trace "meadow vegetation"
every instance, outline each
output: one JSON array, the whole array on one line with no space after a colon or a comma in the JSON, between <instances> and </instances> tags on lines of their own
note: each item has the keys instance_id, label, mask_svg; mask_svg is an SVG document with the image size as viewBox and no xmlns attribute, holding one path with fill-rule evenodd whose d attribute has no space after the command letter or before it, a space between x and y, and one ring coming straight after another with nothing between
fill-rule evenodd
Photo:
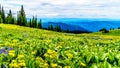
<instances>
[{"instance_id":1,"label":"meadow vegetation","mask_svg":"<svg viewBox=\"0 0 120 68\"><path fill-rule=\"evenodd\" d=\"M2 68L6 67L7 68L116 68L120 67L120 37L113 34L115 36L112 36L112 32L114 31L110 31L109 33L104 33L110 35L103 35L105 34L101 32L95 33L85 34L81 34L61 33L50 31L40 29L25 27L16 25L4 24L0 24L0 65Z\"/></svg>"}]
</instances>

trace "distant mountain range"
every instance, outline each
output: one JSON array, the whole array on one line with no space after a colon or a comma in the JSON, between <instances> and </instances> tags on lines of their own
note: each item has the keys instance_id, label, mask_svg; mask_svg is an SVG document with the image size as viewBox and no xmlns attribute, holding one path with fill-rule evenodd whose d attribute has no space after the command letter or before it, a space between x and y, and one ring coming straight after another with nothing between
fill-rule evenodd
<instances>
[{"instance_id":1,"label":"distant mountain range","mask_svg":"<svg viewBox=\"0 0 120 68\"><path fill-rule=\"evenodd\" d=\"M63 31L64 30L70 29L68 30L72 31L85 32L96 32L103 28L106 28L107 30L112 29L118 29L116 28L120 27L120 20L108 19L91 19L77 18L43 18L42 20L42 24L44 28L48 28L49 25L53 25L55 28L56 25L60 25Z\"/></svg>"},{"instance_id":2,"label":"distant mountain range","mask_svg":"<svg viewBox=\"0 0 120 68\"><path fill-rule=\"evenodd\" d=\"M80 33L83 32L81 33L86 32L84 33L88 32L92 32L90 31L89 31L86 29L82 27L76 25L68 24L60 22L57 23L53 22L49 22L47 23L43 23L43 27L46 28L48 28L49 25L51 25L55 28L58 24L59 25L63 31L69 30L71 32L76 33Z\"/></svg>"}]
</instances>

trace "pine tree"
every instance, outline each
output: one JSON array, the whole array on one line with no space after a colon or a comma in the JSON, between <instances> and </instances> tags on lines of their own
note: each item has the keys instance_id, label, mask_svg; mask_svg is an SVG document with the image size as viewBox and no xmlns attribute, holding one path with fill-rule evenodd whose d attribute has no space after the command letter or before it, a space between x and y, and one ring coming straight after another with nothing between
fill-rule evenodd
<instances>
[{"instance_id":1,"label":"pine tree","mask_svg":"<svg viewBox=\"0 0 120 68\"><path fill-rule=\"evenodd\" d=\"M17 18L17 24L22 26L26 26L27 24L26 15L22 4L21 9L18 13Z\"/></svg>"},{"instance_id":2,"label":"pine tree","mask_svg":"<svg viewBox=\"0 0 120 68\"><path fill-rule=\"evenodd\" d=\"M34 27L35 28L37 28L37 15L35 18L34 24L35 22Z\"/></svg>"},{"instance_id":3,"label":"pine tree","mask_svg":"<svg viewBox=\"0 0 120 68\"><path fill-rule=\"evenodd\" d=\"M15 24L15 20L12 14L12 11L10 9L9 12L6 18L6 23L9 24Z\"/></svg>"},{"instance_id":4,"label":"pine tree","mask_svg":"<svg viewBox=\"0 0 120 68\"><path fill-rule=\"evenodd\" d=\"M1 16L2 16L2 12L1 5L0 6L0 23L3 23L3 20Z\"/></svg>"},{"instance_id":5,"label":"pine tree","mask_svg":"<svg viewBox=\"0 0 120 68\"><path fill-rule=\"evenodd\" d=\"M37 25L38 28L41 29L42 29L42 21L41 18Z\"/></svg>"},{"instance_id":6,"label":"pine tree","mask_svg":"<svg viewBox=\"0 0 120 68\"><path fill-rule=\"evenodd\" d=\"M2 13L1 5L0 6L0 17Z\"/></svg>"},{"instance_id":7,"label":"pine tree","mask_svg":"<svg viewBox=\"0 0 120 68\"><path fill-rule=\"evenodd\" d=\"M31 18L27 24L28 27L32 27Z\"/></svg>"},{"instance_id":8,"label":"pine tree","mask_svg":"<svg viewBox=\"0 0 120 68\"><path fill-rule=\"evenodd\" d=\"M3 20L0 15L0 23L3 23Z\"/></svg>"},{"instance_id":9,"label":"pine tree","mask_svg":"<svg viewBox=\"0 0 120 68\"><path fill-rule=\"evenodd\" d=\"M60 25L58 25L55 27L55 31L60 32L62 31Z\"/></svg>"},{"instance_id":10,"label":"pine tree","mask_svg":"<svg viewBox=\"0 0 120 68\"><path fill-rule=\"evenodd\" d=\"M35 23L35 20L34 15L31 22L31 27L33 27L34 29L35 25L34 27Z\"/></svg>"},{"instance_id":11,"label":"pine tree","mask_svg":"<svg viewBox=\"0 0 120 68\"><path fill-rule=\"evenodd\" d=\"M70 32L68 28L66 31L66 33L69 33Z\"/></svg>"},{"instance_id":12,"label":"pine tree","mask_svg":"<svg viewBox=\"0 0 120 68\"><path fill-rule=\"evenodd\" d=\"M1 17L3 21L4 24L5 22L5 15L4 8L2 6L1 13Z\"/></svg>"}]
</instances>

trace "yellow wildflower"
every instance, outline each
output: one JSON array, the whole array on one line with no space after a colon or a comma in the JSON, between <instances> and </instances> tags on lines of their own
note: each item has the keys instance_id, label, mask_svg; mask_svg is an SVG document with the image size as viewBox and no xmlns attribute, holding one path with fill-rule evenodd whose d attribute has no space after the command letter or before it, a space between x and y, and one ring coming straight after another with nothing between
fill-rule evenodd
<instances>
[{"instance_id":1,"label":"yellow wildflower","mask_svg":"<svg viewBox=\"0 0 120 68\"><path fill-rule=\"evenodd\" d=\"M26 64L24 63L19 63L19 66L26 66Z\"/></svg>"},{"instance_id":2,"label":"yellow wildflower","mask_svg":"<svg viewBox=\"0 0 120 68\"><path fill-rule=\"evenodd\" d=\"M58 66L58 68L62 68L62 66Z\"/></svg>"},{"instance_id":3,"label":"yellow wildflower","mask_svg":"<svg viewBox=\"0 0 120 68\"><path fill-rule=\"evenodd\" d=\"M70 66L66 66L63 68L72 68Z\"/></svg>"},{"instance_id":4,"label":"yellow wildflower","mask_svg":"<svg viewBox=\"0 0 120 68\"><path fill-rule=\"evenodd\" d=\"M12 63L17 63L17 61L16 60L12 60Z\"/></svg>"},{"instance_id":5,"label":"yellow wildflower","mask_svg":"<svg viewBox=\"0 0 120 68\"><path fill-rule=\"evenodd\" d=\"M57 67L57 64L53 64L51 65L52 67L53 68Z\"/></svg>"},{"instance_id":6,"label":"yellow wildflower","mask_svg":"<svg viewBox=\"0 0 120 68\"><path fill-rule=\"evenodd\" d=\"M17 45L13 43L13 44L10 45L13 46L13 47Z\"/></svg>"},{"instance_id":7,"label":"yellow wildflower","mask_svg":"<svg viewBox=\"0 0 120 68\"><path fill-rule=\"evenodd\" d=\"M44 61L41 57L37 57L36 59L37 61L44 62Z\"/></svg>"},{"instance_id":8,"label":"yellow wildflower","mask_svg":"<svg viewBox=\"0 0 120 68\"><path fill-rule=\"evenodd\" d=\"M87 65L81 62L80 65L84 67Z\"/></svg>"},{"instance_id":9,"label":"yellow wildflower","mask_svg":"<svg viewBox=\"0 0 120 68\"><path fill-rule=\"evenodd\" d=\"M26 61L22 60L18 60L19 63L24 63Z\"/></svg>"},{"instance_id":10,"label":"yellow wildflower","mask_svg":"<svg viewBox=\"0 0 120 68\"><path fill-rule=\"evenodd\" d=\"M14 39L13 42L13 43L17 43L18 40Z\"/></svg>"},{"instance_id":11,"label":"yellow wildflower","mask_svg":"<svg viewBox=\"0 0 120 68\"><path fill-rule=\"evenodd\" d=\"M15 57L15 51L13 50L11 50L8 52L10 56Z\"/></svg>"},{"instance_id":12,"label":"yellow wildflower","mask_svg":"<svg viewBox=\"0 0 120 68\"><path fill-rule=\"evenodd\" d=\"M60 45L58 45L57 48L62 48L62 46Z\"/></svg>"},{"instance_id":13,"label":"yellow wildflower","mask_svg":"<svg viewBox=\"0 0 120 68\"><path fill-rule=\"evenodd\" d=\"M73 58L73 54L67 53L69 54L66 54L68 58Z\"/></svg>"},{"instance_id":14,"label":"yellow wildflower","mask_svg":"<svg viewBox=\"0 0 120 68\"><path fill-rule=\"evenodd\" d=\"M20 59L24 58L24 55L18 55L18 59Z\"/></svg>"},{"instance_id":15,"label":"yellow wildflower","mask_svg":"<svg viewBox=\"0 0 120 68\"><path fill-rule=\"evenodd\" d=\"M36 54L37 51L36 50L32 52L33 55Z\"/></svg>"},{"instance_id":16,"label":"yellow wildflower","mask_svg":"<svg viewBox=\"0 0 120 68\"><path fill-rule=\"evenodd\" d=\"M10 63L9 65L10 67L19 68L19 67L18 63Z\"/></svg>"},{"instance_id":17,"label":"yellow wildflower","mask_svg":"<svg viewBox=\"0 0 120 68\"><path fill-rule=\"evenodd\" d=\"M46 63L44 63L44 66L46 67L50 66Z\"/></svg>"},{"instance_id":18,"label":"yellow wildflower","mask_svg":"<svg viewBox=\"0 0 120 68\"><path fill-rule=\"evenodd\" d=\"M47 53L50 54L54 53L54 51L49 49L48 48Z\"/></svg>"},{"instance_id":19,"label":"yellow wildflower","mask_svg":"<svg viewBox=\"0 0 120 68\"><path fill-rule=\"evenodd\" d=\"M43 55L46 57L50 56L46 53Z\"/></svg>"}]
</instances>

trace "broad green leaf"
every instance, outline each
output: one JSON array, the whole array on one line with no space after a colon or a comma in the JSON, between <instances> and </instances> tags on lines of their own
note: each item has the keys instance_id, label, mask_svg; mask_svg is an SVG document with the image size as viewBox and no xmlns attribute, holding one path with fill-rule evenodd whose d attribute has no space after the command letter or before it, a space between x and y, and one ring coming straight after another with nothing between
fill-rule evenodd
<instances>
[{"instance_id":1,"label":"broad green leaf","mask_svg":"<svg viewBox=\"0 0 120 68\"><path fill-rule=\"evenodd\" d=\"M112 68L111 64L109 64L106 60L104 63L104 68Z\"/></svg>"}]
</instances>

